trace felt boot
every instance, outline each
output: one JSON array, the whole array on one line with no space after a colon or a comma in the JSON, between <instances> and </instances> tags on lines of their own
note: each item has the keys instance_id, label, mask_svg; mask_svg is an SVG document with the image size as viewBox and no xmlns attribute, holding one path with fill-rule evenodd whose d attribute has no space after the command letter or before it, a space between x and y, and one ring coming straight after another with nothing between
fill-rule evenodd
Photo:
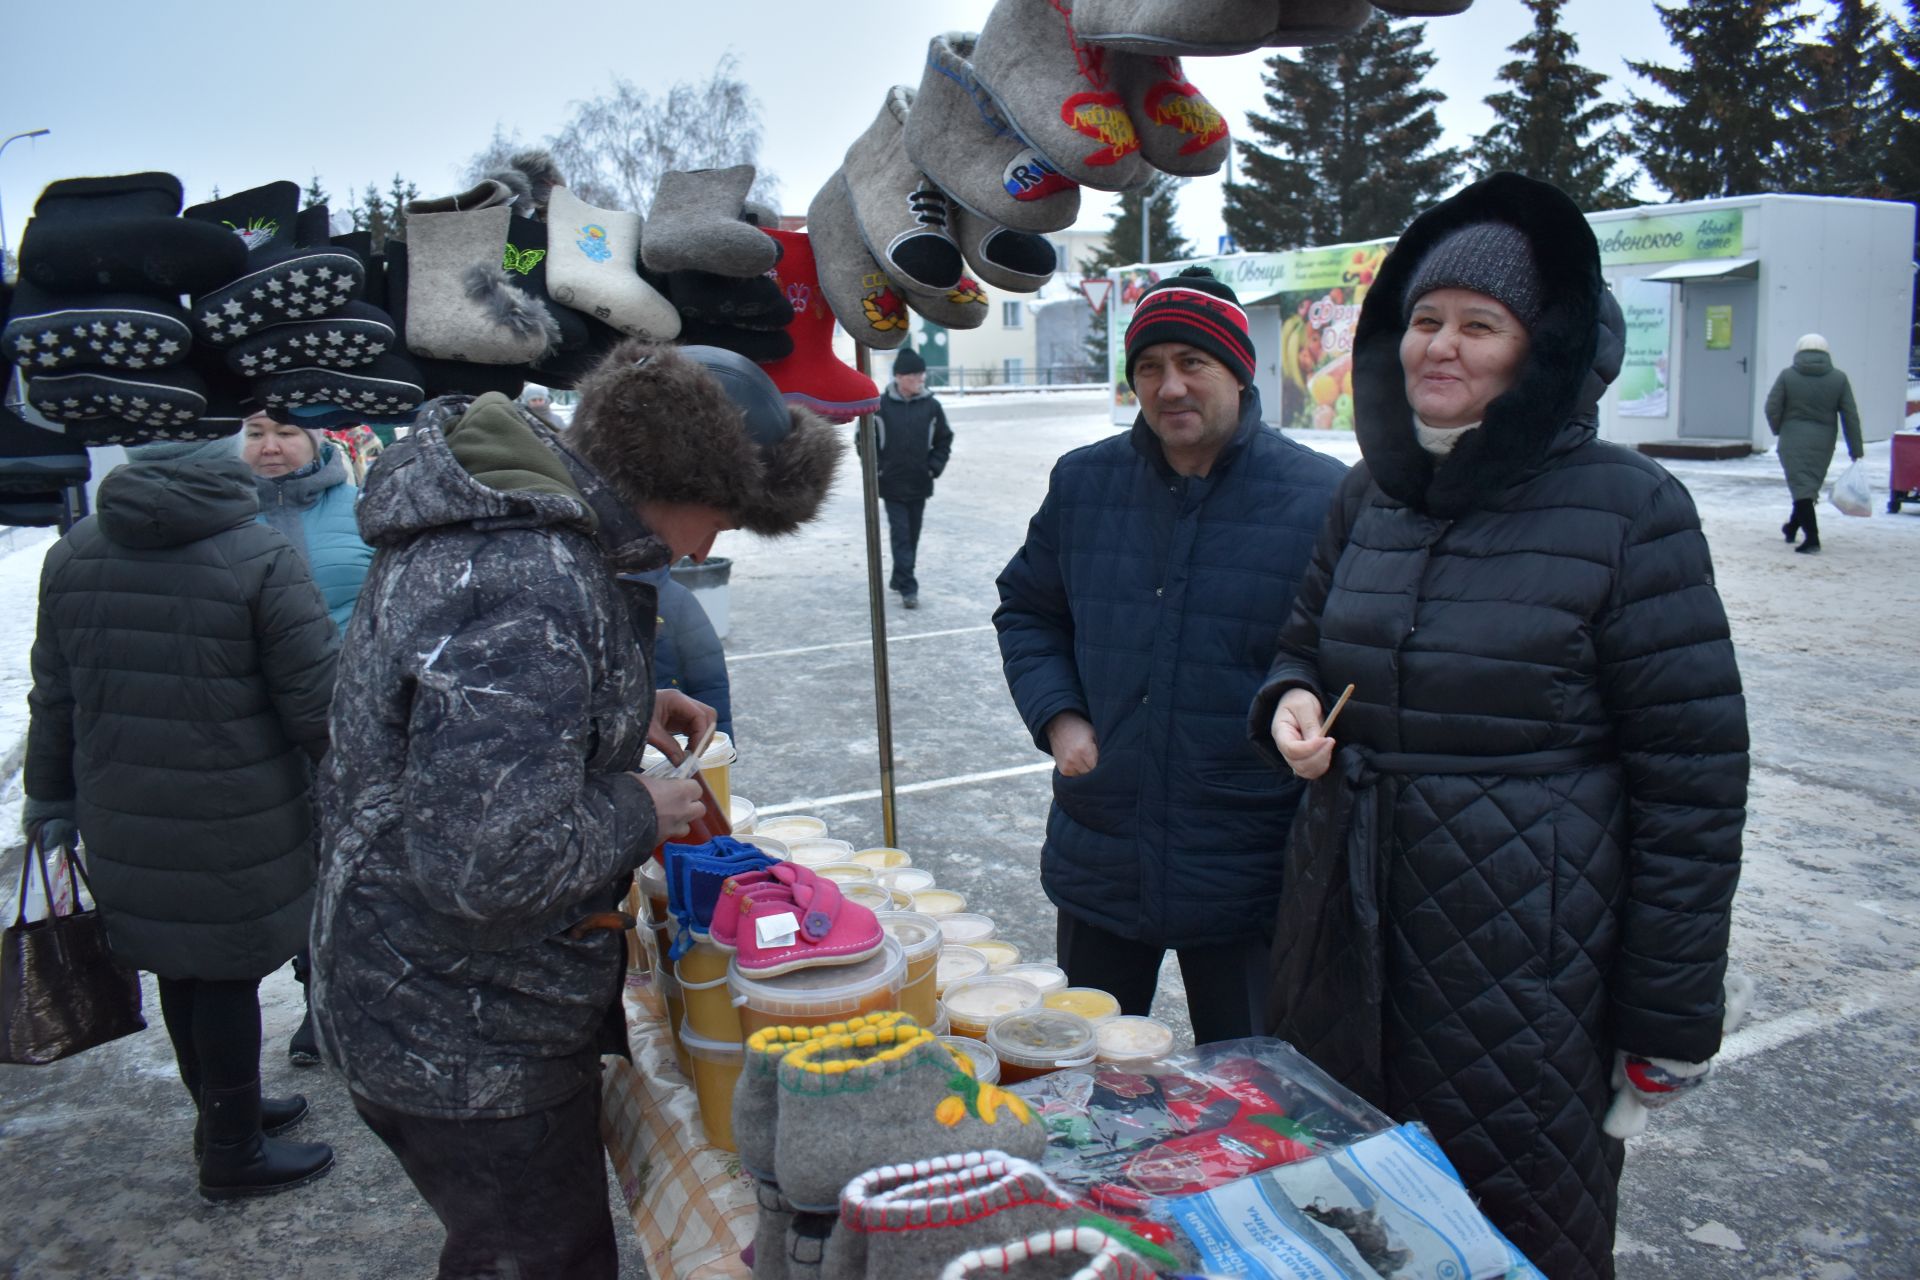
<instances>
[{"instance_id":1,"label":"felt boot","mask_svg":"<svg viewBox=\"0 0 1920 1280\"><path fill-rule=\"evenodd\" d=\"M411 360L398 353L390 352L354 369L331 369L309 366L263 375L250 383L254 396L270 409L289 411L327 406L369 417L396 417L417 408L427 397L423 376Z\"/></svg>"},{"instance_id":2,"label":"felt boot","mask_svg":"<svg viewBox=\"0 0 1920 1280\"><path fill-rule=\"evenodd\" d=\"M502 265L513 211L504 201L473 209L440 210L446 200L409 204L406 216L407 291L405 341L409 351L428 357L476 364L522 365L548 354L557 344L560 331L547 308L512 286ZM495 181L455 199L488 200L501 185Z\"/></svg>"},{"instance_id":3,"label":"felt boot","mask_svg":"<svg viewBox=\"0 0 1920 1280\"><path fill-rule=\"evenodd\" d=\"M1078 39L1069 16L1068 0L997 0L976 43L973 61L975 76L1009 122L1065 177L1087 186L1110 191L1127 190L1146 182L1151 174L1140 155L1139 137L1111 74L1109 49Z\"/></svg>"},{"instance_id":4,"label":"felt boot","mask_svg":"<svg viewBox=\"0 0 1920 1280\"><path fill-rule=\"evenodd\" d=\"M638 213L597 208L581 200L565 187L555 186L550 195L548 209L548 289L554 300L602 321L625 334L666 342L679 334L680 317L669 302L637 273L642 243L642 221Z\"/></svg>"},{"instance_id":5,"label":"felt boot","mask_svg":"<svg viewBox=\"0 0 1920 1280\"><path fill-rule=\"evenodd\" d=\"M782 256L773 273L796 316L786 331L796 344L793 355L764 367L788 401L803 405L832 420L845 421L878 408L879 390L874 381L841 361L832 346L836 319L821 288L810 235L800 232L774 230L767 232L782 246Z\"/></svg>"},{"instance_id":6,"label":"felt boot","mask_svg":"<svg viewBox=\"0 0 1920 1280\"><path fill-rule=\"evenodd\" d=\"M788 1225L786 1236L785 1274L791 1280L821 1280L823 1262L831 1237L838 1225L838 1214L795 1212Z\"/></svg>"},{"instance_id":7,"label":"felt boot","mask_svg":"<svg viewBox=\"0 0 1920 1280\"><path fill-rule=\"evenodd\" d=\"M1471 6L1472 0L1376 0L1373 7L1391 16L1414 18L1457 15L1466 12Z\"/></svg>"},{"instance_id":8,"label":"felt boot","mask_svg":"<svg viewBox=\"0 0 1920 1280\"><path fill-rule=\"evenodd\" d=\"M5 407L0 407L0 492L19 493L57 493L62 486L87 483L91 475L90 461L85 447L61 433L29 423Z\"/></svg>"},{"instance_id":9,"label":"felt boot","mask_svg":"<svg viewBox=\"0 0 1920 1280\"><path fill-rule=\"evenodd\" d=\"M199 293L232 278L243 269L247 250L226 228L195 219L179 218L184 195L178 178L166 173L146 173L112 177L67 179L50 184L41 195L19 245L20 276L55 294L131 293L166 297Z\"/></svg>"},{"instance_id":10,"label":"felt boot","mask_svg":"<svg viewBox=\"0 0 1920 1280\"><path fill-rule=\"evenodd\" d=\"M577 313L587 326L589 333L588 343L579 349L552 353L532 367L533 380L550 388L572 389L597 366L625 337L620 331L592 316Z\"/></svg>"},{"instance_id":11,"label":"felt boot","mask_svg":"<svg viewBox=\"0 0 1920 1280\"><path fill-rule=\"evenodd\" d=\"M503 268L509 282L548 311L556 322L558 337L549 355L579 350L590 343L592 336L587 317L563 305L554 305L549 294L546 261L550 253L546 224L516 213L509 222L509 237L503 257Z\"/></svg>"},{"instance_id":12,"label":"felt boot","mask_svg":"<svg viewBox=\"0 0 1920 1280\"><path fill-rule=\"evenodd\" d=\"M1057 266L1057 255L1052 243L1039 235L1011 230L961 210L956 219L956 235L967 264L980 279L999 288L1021 293L1036 293L1052 276Z\"/></svg>"},{"instance_id":13,"label":"felt boot","mask_svg":"<svg viewBox=\"0 0 1920 1280\"><path fill-rule=\"evenodd\" d=\"M334 247L352 254L366 266L366 272L361 301L383 311L388 311L384 256L374 253L370 231L355 231L331 238L330 242Z\"/></svg>"},{"instance_id":14,"label":"felt boot","mask_svg":"<svg viewBox=\"0 0 1920 1280\"><path fill-rule=\"evenodd\" d=\"M999 1277L1005 1280L1154 1280L1162 1273L1152 1264L1098 1227L1082 1226L1061 1226L1006 1243L969 1250L950 1261L938 1275L940 1280L976 1280L986 1277Z\"/></svg>"},{"instance_id":15,"label":"felt boot","mask_svg":"<svg viewBox=\"0 0 1920 1280\"><path fill-rule=\"evenodd\" d=\"M931 1032L914 1027L890 1026L821 1038L791 1051L780 1060L775 1172L782 1190L799 1211L829 1212L838 1206L842 1187L883 1160L911 1162L954 1151L994 1148L1022 1158L1038 1158L1046 1145L1046 1131L1023 1100L973 1078Z\"/></svg>"},{"instance_id":16,"label":"felt boot","mask_svg":"<svg viewBox=\"0 0 1920 1280\"><path fill-rule=\"evenodd\" d=\"M517 397L527 378L528 370L525 366L482 365L410 355L409 359L427 399L449 394L480 395L497 390L510 398ZM410 274L407 247L403 240L389 239L384 246L385 276L395 333L404 335L407 328L406 303L410 285ZM559 379L549 376L543 378L543 385L558 385ZM542 361L543 365L560 357L553 352Z\"/></svg>"},{"instance_id":17,"label":"felt boot","mask_svg":"<svg viewBox=\"0 0 1920 1280\"><path fill-rule=\"evenodd\" d=\"M200 1161L199 1193L210 1202L274 1194L303 1185L323 1175L333 1166L333 1150L323 1143L302 1143L266 1137L262 1131L262 1106L258 1078L246 1085L230 1089L203 1089L202 1104L206 1142Z\"/></svg>"},{"instance_id":18,"label":"felt boot","mask_svg":"<svg viewBox=\"0 0 1920 1280\"><path fill-rule=\"evenodd\" d=\"M1080 208L1080 186L1063 176L1009 125L997 106L976 82L970 61L977 37L974 33L954 32L935 36L930 42L926 66L905 127L905 145L911 161L946 193L952 202L1003 225L1034 232L1061 231L1074 223Z\"/></svg>"},{"instance_id":19,"label":"felt boot","mask_svg":"<svg viewBox=\"0 0 1920 1280\"><path fill-rule=\"evenodd\" d=\"M30 376L26 381L26 400L51 421L76 422L98 419L116 419L130 426L129 439L139 440L185 428L201 417L208 404L205 380L185 365L156 370L118 372L96 367L81 367L63 373Z\"/></svg>"},{"instance_id":20,"label":"felt boot","mask_svg":"<svg viewBox=\"0 0 1920 1280\"><path fill-rule=\"evenodd\" d=\"M1359 29L1372 15L1372 6L1365 0L1280 0L1278 24L1261 43L1270 47L1293 47L1334 43L1346 38Z\"/></svg>"},{"instance_id":21,"label":"felt boot","mask_svg":"<svg viewBox=\"0 0 1920 1280\"><path fill-rule=\"evenodd\" d=\"M1228 127L1221 114L1186 77L1178 57L1149 57L1115 52L1111 59L1114 77L1139 136L1142 157L1157 170L1180 176L1205 176L1219 171L1226 161L1230 145Z\"/></svg>"},{"instance_id":22,"label":"felt boot","mask_svg":"<svg viewBox=\"0 0 1920 1280\"><path fill-rule=\"evenodd\" d=\"M970 275L963 274L955 287L945 290L925 290L894 282L901 296L912 310L928 320L951 329L967 330L977 328L984 324L991 310L989 298L976 280Z\"/></svg>"},{"instance_id":23,"label":"felt boot","mask_svg":"<svg viewBox=\"0 0 1920 1280\"><path fill-rule=\"evenodd\" d=\"M267 326L229 347L224 354L228 369L245 378L306 366L342 369L359 368L398 346L398 336L390 316L366 303L349 301L322 319L287 322Z\"/></svg>"},{"instance_id":24,"label":"felt boot","mask_svg":"<svg viewBox=\"0 0 1920 1280\"><path fill-rule=\"evenodd\" d=\"M753 1246L752 1274L755 1280L788 1280L788 1235L795 1215L791 1205L774 1184L756 1180L755 1186L758 1208Z\"/></svg>"},{"instance_id":25,"label":"felt boot","mask_svg":"<svg viewBox=\"0 0 1920 1280\"><path fill-rule=\"evenodd\" d=\"M0 343L7 357L29 372L53 372L90 365L131 371L179 364L193 344L186 313L166 298L126 294L54 296L23 279L17 288Z\"/></svg>"},{"instance_id":26,"label":"felt boot","mask_svg":"<svg viewBox=\"0 0 1920 1280\"><path fill-rule=\"evenodd\" d=\"M772 268L779 252L755 226L742 220L744 206L755 177L754 167L745 164L723 168L668 172L661 176L647 220L641 257L648 269L660 273L694 269L743 279L761 275Z\"/></svg>"},{"instance_id":27,"label":"felt boot","mask_svg":"<svg viewBox=\"0 0 1920 1280\"><path fill-rule=\"evenodd\" d=\"M690 320L684 321L680 341L684 345L712 346L735 352L759 364L771 364L785 359L793 354L795 347L792 338L780 330L753 329Z\"/></svg>"},{"instance_id":28,"label":"felt boot","mask_svg":"<svg viewBox=\"0 0 1920 1280\"><path fill-rule=\"evenodd\" d=\"M275 323L323 317L364 292L365 261L322 238L318 245L302 245L298 228L303 217L311 224L313 211L295 213L300 189L284 180L187 209L185 216L226 228L247 247L244 268L215 288L195 293L192 319L203 342L223 347ZM324 209L316 206L324 222Z\"/></svg>"},{"instance_id":29,"label":"felt boot","mask_svg":"<svg viewBox=\"0 0 1920 1280\"><path fill-rule=\"evenodd\" d=\"M701 323L767 331L785 329L794 319L794 309L771 273L743 279L701 271L677 271L668 276L668 296L683 318L683 324Z\"/></svg>"},{"instance_id":30,"label":"felt boot","mask_svg":"<svg viewBox=\"0 0 1920 1280\"><path fill-rule=\"evenodd\" d=\"M843 173L835 171L809 205L808 224L820 289L833 313L855 341L877 350L893 350L907 341L910 324L905 304L869 251L861 235Z\"/></svg>"},{"instance_id":31,"label":"felt boot","mask_svg":"<svg viewBox=\"0 0 1920 1280\"><path fill-rule=\"evenodd\" d=\"M946 195L916 168L906 151L903 133L913 105L913 91L903 85L890 89L874 122L846 151L842 171L853 203L856 222L870 253L890 278L927 290L948 290L958 283L964 265L948 226L949 207Z\"/></svg>"},{"instance_id":32,"label":"felt boot","mask_svg":"<svg viewBox=\"0 0 1920 1280\"><path fill-rule=\"evenodd\" d=\"M1087 42L1138 54L1169 56L1225 56L1248 52L1262 46L1274 26L1276 0L1102 0L1073 0L1071 17L1077 36Z\"/></svg>"},{"instance_id":33,"label":"felt boot","mask_svg":"<svg viewBox=\"0 0 1920 1280\"><path fill-rule=\"evenodd\" d=\"M908 1186L925 1187L928 1180L992 1164L1003 1165L1011 1158L994 1149L950 1154L911 1163L885 1166L862 1173L841 1192L841 1224L829 1239L822 1267L822 1280L862 1280L869 1275L869 1239L863 1214L866 1203L877 1195Z\"/></svg>"}]
</instances>

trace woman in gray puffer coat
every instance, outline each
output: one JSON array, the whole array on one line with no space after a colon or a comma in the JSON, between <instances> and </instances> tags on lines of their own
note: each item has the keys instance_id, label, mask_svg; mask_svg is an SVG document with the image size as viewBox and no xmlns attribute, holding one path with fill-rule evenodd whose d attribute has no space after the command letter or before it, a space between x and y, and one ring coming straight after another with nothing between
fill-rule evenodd
<instances>
[{"instance_id":1,"label":"woman in gray puffer coat","mask_svg":"<svg viewBox=\"0 0 1920 1280\"><path fill-rule=\"evenodd\" d=\"M1836 446L1837 426L1844 429L1850 459L1858 461L1864 452L1858 411L1847 375L1833 366L1827 340L1817 333L1800 337L1792 366L1779 374L1764 403L1767 420L1778 441L1777 452L1794 501L1788 521L1781 526L1786 541L1793 544L1797 532L1806 535L1795 551L1807 554L1821 550L1816 503Z\"/></svg>"}]
</instances>

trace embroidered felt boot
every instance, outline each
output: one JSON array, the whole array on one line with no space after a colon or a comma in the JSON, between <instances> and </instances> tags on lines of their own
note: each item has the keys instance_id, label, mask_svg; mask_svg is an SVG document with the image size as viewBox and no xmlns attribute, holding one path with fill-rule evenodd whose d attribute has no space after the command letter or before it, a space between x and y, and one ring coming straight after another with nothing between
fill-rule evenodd
<instances>
[{"instance_id":1,"label":"embroidered felt boot","mask_svg":"<svg viewBox=\"0 0 1920 1280\"><path fill-rule=\"evenodd\" d=\"M206 1143L200 1159L200 1195L212 1201L276 1194L315 1180L332 1168L334 1153L325 1143L303 1143L263 1136L260 1083L257 1077L247 1085L229 1089L204 1089L202 1093Z\"/></svg>"},{"instance_id":2,"label":"embroidered felt boot","mask_svg":"<svg viewBox=\"0 0 1920 1280\"><path fill-rule=\"evenodd\" d=\"M490 180L460 196L409 204L406 215L407 295L405 341L410 352L430 358L484 365L523 365L547 354L557 345L559 330L548 309L509 284L503 264L512 213L504 185Z\"/></svg>"},{"instance_id":3,"label":"embroidered felt boot","mask_svg":"<svg viewBox=\"0 0 1920 1280\"><path fill-rule=\"evenodd\" d=\"M1153 57L1116 53L1112 59L1113 74L1141 142L1141 155L1153 168L1179 176L1205 176L1219 171L1226 161L1230 144L1227 124L1220 113L1187 78L1178 57Z\"/></svg>"},{"instance_id":4,"label":"embroidered felt boot","mask_svg":"<svg viewBox=\"0 0 1920 1280\"><path fill-rule=\"evenodd\" d=\"M631 336L643 336L662 343L678 336L680 328L679 312L638 273L644 223L637 212L597 209L559 185L551 191L548 207L548 255L545 260L549 292L556 301L594 317Z\"/></svg>"},{"instance_id":5,"label":"embroidered felt boot","mask_svg":"<svg viewBox=\"0 0 1920 1280\"><path fill-rule=\"evenodd\" d=\"M1057 255L1052 243L1041 236L1000 226L962 210L956 216L956 234L969 268L982 280L997 287L1019 293L1036 293L1052 276L1057 266Z\"/></svg>"},{"instance_id":6,"label":"embroidered felt boot","mask_svg":"<svg viewBox=\"0 0 1920 1280\"><path fill-rule=\"evenodd\" d=\"M820 289L835 317L856 341L875 349L892 351L908 339L910 323L905 304L870 252L861 235L844 175L838 170L825 183L809 205L808 224Z\"/></svg>"},{"instance_id":7,"label":"embroidered felt boot","mask_svg":"<svg viewBox=\"0 0 1920 1280\"><path fill-rule=\"evenodd\" d=\"M191 317L201 341L223 347L276 323L324 317L364 292L365 264L358 256L323 239L318 245L302 244L299 228L316 210L295 213L300 189L283 180L187 209L184 216L226 228L246 246L246 261L239 272L213 289L196 292Z\"/></svg>"},{"instance_id":8,"label":"embroidered felt boot","mask_svg":"<svg viewBox=\"0 0 1920 1280\"><path fill-rule=\"evenodd\" d=\"M1077 36L1087 42L1139 54L1171 56L1228 56L1248 52L1262 46L1275 25L1275 0L1104 0L1073 0L1071 16Z\"/></svg>"},{"instance_id":9,"label":"embroidered felt boot","mask_svg":"<svg viewBox=\"0 0 1920 1280\"><path fill-rule=\"evenodd\" d=\"M1151 174L1140 155L1140 141L1110 71L1111 49L1079 39L1069 16L1068 0L997 0L974 47L973 67L977 83L989 94L1007 120L1065 177L1087 186L1110 191L1128 190L1147 180Z\"/></svg>"},{"instance_id":10,"label":"embroidered felt boot","mask_svg":"<svg viewBox=\"0 0 1920 1280\"><path fill-rule=\"evenodd\" d=\"M961 254L950 233L948 197L908 158L903 134L913 105L913 91L903 85L890 89L873 123L847 150L842 168L859 229L870 253L890 278L926 290L947 290L957 284L963 269Z\"/></svg>"},{"instance_id":11,"label":"embroidered felt boot","mask_svg":"<svg viewBox=\"0 0 1920 1280\"><path fill-rule=\"evenodd\" d=\"M773 273L794 312L794 321L785 331L794 340L794 354L764 367L788 401L803 405L834 421L845 421L878 408L879 389L872 380L843 362L832 348L836 321L820 283L811 237L807 233L773 230L767 232L782 244L782 256Z\"/></svg>"},{"instance_id":12,"label":"embroidered felt boot","mask_svg":"<svg viewBox=\"0 0 1920 1280\"><path fill-rule=\"evenodd\" d=\"M664 273L682 270L699 270L742 278L761 275L773 267L779 250L755 227L740 217L755 177L754 167L746 164L723 168L668 172L661 176L646 223L642 258L650 271Z\"/></svg>"},{"instance_id":13,"label":"embroidered felt boot","mask_svg":"<svg viewBox=\"0 0 1920 1280\"><path fill-rule=\"evenodd\" d=\"M547 358L577 351L588 346L592 338L587 317L571 308L553 303L548 288L546 261L549 255L548 229L545 223L516 213L510 220L508 240L503 257L505 279L548 311L555 320L559 336Z\"/></svg>"}]
</instances>

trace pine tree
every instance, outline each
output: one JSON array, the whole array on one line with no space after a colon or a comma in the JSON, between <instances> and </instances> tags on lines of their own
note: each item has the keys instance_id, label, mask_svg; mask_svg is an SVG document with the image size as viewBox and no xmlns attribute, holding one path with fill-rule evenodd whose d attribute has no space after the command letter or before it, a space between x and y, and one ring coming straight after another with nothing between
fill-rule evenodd
<instances>
[{"instance_id":1,"label":"pine tree","mask_svg":"<svg viewBox=\"0 0 1920 1280\"><path fill-rule=\"evenodd\" d=\"M1084 274L1097 277L1116 267L1128 266L1141 261L1142 206L1149 194L1152 198L1147 208L1148 262L1184 260L1193 256L1192 248L1176 227L1176 202L1181 179L1162 174L1142 190L1123 193L1115 203L1104 244L1086 260ZM1103 375L1108 366L1107 316L1104 310L1095 317L1089 331L1086 350L1093 367ZM1118 300L1110 293L1106 305L1115 306Z\"/></svg>"},{"instance_id":2,"label":"pine tree","mask_svg":"<svg viewBox=\"0 0 1920 1280\"><path fill-rule=\"evenodd\" d=\"M1819 40L1800 45L1803 118L1797 122L1790 140L1783 185L1788 189L1827 195L1874 197L1884 194L1879 178L1889 126L1890 45L1888 23L1872 0L1831 0L1833 9Z\"/></svg>"},{"instance_id":3,"label":"pine tree","mask_svg":"<svg viewBox=\"0 0 1920 1280\"><path fill-rule=\"evenodd\" d=\"M329 204L329 194L325 189L318 174L314 172L308 185L302 193L302 207L307 208Z\"/></svg>"},{"instance_id":4,"label":"pine tree","mask_svg":"<svg viewBox=\"0 0 1920 1280\"><path fill-rule=\"evenodd\" d=\"M1631 179L1617 174L1621 161L1629 155L1626 137L1613 123L1626 109L1600 98L1608 77L1577 63L1578 42L1560 23L1565 0L1521 0L1534 14L1534 29L1509 48L1520 57L1501 68L1498 78L1513 88L1485 98L1497 117L1494 125L1476 141L1475 164L1482 176L1505 169L1555 184L1585 210L1620 208L1632 204Z\"/></svg>"},{"instance_id":5,"label":"pine tree","mask_svg":"<svg viewBox=\"0 0 1920 1280\"><path fill-rule=\"evenodd\" d=\"M1238 142L1242 178L1227 185L1224 220L1242 251L1272 251L1369 239L1399 233L1422 208L1437 200L1453 181L1461 158L1458 150L1437 148L1442 131L1434 109L1446 96L1422 83L1436 59L1424 46L1424 23L1388 21L1377 16L1347 41L1302 49L1297 61L1277 53L1267 60L1265 103L1270 114L1250 113L1249 127L1258 140Z\"/></svg>"},{"instance_id":6,"label":"pine tree","mask_svg":"<svg viewBox=\"0 0 1920 1280\"><path fill-rule=\"evenodd\" d=\"M1796 127L1792 117L1801 95L1802 64L1795 38L1813 19L1798 11L1798 0L1679 0L1675 4L1654 6L1681 58L1679 67L1629 61L1629 67L1671 97L1671 103L1635 96L1632 107L1639 158L1653 181L1679 201L1776 190L1791 176L1784 171Z\"/></svg>"}]
</instances>

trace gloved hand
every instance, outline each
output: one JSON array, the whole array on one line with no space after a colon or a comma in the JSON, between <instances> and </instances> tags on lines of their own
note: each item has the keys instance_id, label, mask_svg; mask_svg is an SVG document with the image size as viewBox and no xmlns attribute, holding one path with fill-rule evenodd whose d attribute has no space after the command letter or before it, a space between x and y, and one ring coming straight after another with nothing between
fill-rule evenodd
<instances>
[{"instance_id":1,"label":"gloved hand","mask_svg":"<svg viewBox=\"0 0 1920 1280\"><path fill-rule=\"evenodd\" d=\"M79 836L74 820L75 806L72 800L49 801L25 797L21 822L23 833L31 840L38 828L43 847L70 847L77 843Z\"/></svg>"},{"instance_id":2,"label":"gloved hand","mask_svg":"<svg viewBox=\"0 0 1920 1280\"><path fill-rule=\"evenodd\" d=\"M1711 1062L1692 1063L1616 1052L1612 1080L1615 1094L1601 1126L1609 1136L1622 1140L1644 1133L1650 1111L1703 1084L1711 1069ZM1723 1036L1732 1034L1744 1020L1754 998L1754 983L1747 974L1730 966L1724 981L1723 994L1724 1005Z\"/></svg>"}]
</instances>

